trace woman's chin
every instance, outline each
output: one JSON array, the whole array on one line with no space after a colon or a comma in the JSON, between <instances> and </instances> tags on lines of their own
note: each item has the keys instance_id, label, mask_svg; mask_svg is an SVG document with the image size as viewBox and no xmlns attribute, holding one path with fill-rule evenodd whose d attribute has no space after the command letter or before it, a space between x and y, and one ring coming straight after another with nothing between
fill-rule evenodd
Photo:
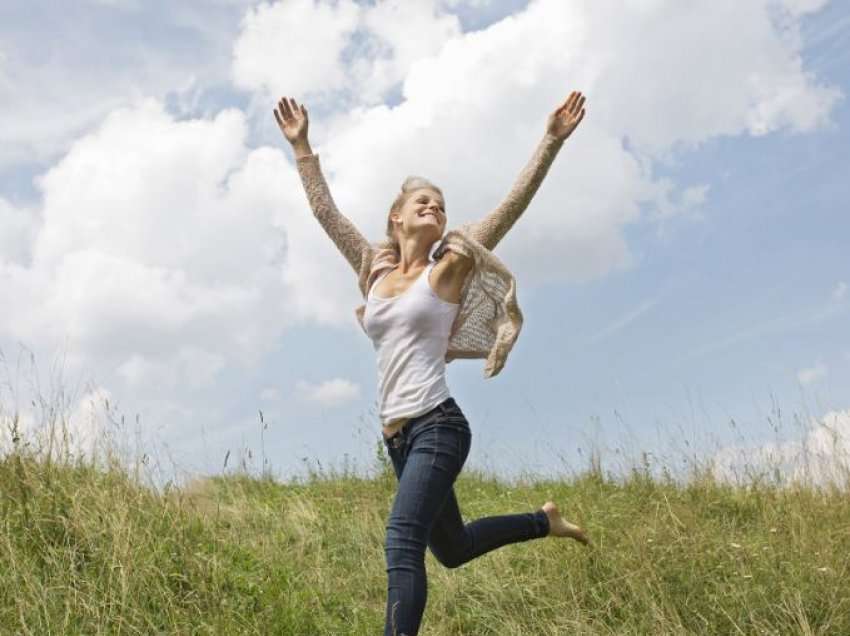
<instances>
[{"instance_id":1,"label":"woman's chin","mask_svg":"<svg viewBox=\"0 0 850 636\"><path fill-rule=\"evenodd\" d=\"M442 227L436 223L430 223L426 222L419 225L420 231L424 234L431 234L442 235L443 231Z\"/></svg>"}]
</instances>

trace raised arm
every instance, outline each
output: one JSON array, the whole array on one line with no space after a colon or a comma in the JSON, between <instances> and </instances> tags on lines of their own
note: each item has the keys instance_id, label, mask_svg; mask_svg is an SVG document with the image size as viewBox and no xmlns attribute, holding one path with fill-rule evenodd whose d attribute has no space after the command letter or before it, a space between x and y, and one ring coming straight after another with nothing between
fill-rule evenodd
<instances>
[{"instance_id":1,"label":"raised arm","mask_svg":"<svg viewBox=\"0 0 850 636\"><path fill-rule=\"evenodd\" d=\"M521 172L510 191L503 201L483 219L472 226L472 236L488 249L492 251L528 206L562 145L583 118L585 97L579 92L573 91L564 103L549 115L545 134L537 146L531 158Z\"/></svg>"},{"instance_id":2,"label":"raised arm","mask_svg":"<svg viewBox=\"0 0 850 636\"><path fill-rule=\"evenodd\" d=\"M326 232L358 275L364 260L369 261L373 248L352 222L337 210L319 163L319 155L312 153L307 137L308 117L306 109L303 105L297 106L294 99L282 98L274 112L278 124L287 140L292 144L298 171L312 211Z\"/></svg>"}]
</instances>

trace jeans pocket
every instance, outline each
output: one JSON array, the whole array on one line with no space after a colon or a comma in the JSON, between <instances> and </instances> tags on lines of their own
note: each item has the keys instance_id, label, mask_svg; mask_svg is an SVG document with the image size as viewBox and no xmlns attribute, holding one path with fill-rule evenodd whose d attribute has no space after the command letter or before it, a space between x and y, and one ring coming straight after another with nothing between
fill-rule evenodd
<instances>
[{"instance_id":1,"label":"jeans pocket","mask_svg":"<svg viewBox=\"0 0 850 636\"><path fill-rule=\"evenodd\" d=\"M433 452L432 467L441 463L444 468L457 474L462 468L469 450L471 433L465 418L452 418L444 416L436 420L426 429L421 430L420 434L425 436L421 439Z\"/></svg>"},{"instance_id":2,"label":"jeans pocket","mask_svg":"<svg viewBox=\"0 0 850 636\"><path fill-rule=\"evenodd\" d=\"M385 447L394 473L400 479L406 462L405 455L405 438L398 433L389 439L384 438Z\"/></svg>"},{"instance_id":3,"label":"jeans pocket","mask_svg":"<svg viewBox=\"0 0 850 636\"><path fill-rule=\"evenodd\" d=\"M460 417L465 417L464 414L459 406L455 404L446 408L445 416Z\"/></svg>"},{"instance_id":4,"label":"jeans pocket","mask_svg":"<svg viewBox=\"0 0 850 636\"><path fill-rule=\"evenodd\" d=\"M441 418L441 421L454 427L469 431L470 430L468 421L462 413L449 412Z\"/></svg>"},{"instance_id":5,"label":"jeans pocket","mask_svg":"<svg viewBox=\"0 0 850 636\"><path fill-rule=\"evenodd\" d=\"M402 430L398 430L392 436L388 438L382 435L382 438L386 447L390 450L399 448L403 445L404 439Z\"/></svg>"}]
</instances>

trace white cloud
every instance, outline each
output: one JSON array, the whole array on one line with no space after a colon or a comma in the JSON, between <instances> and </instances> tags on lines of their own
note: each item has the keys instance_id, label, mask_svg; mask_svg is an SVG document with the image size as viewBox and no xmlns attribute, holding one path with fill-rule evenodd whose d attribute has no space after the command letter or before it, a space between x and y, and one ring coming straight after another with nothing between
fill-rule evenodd
<instances>
[{"instance_id":1,"label":"white cloud","mask_svg":"<svg viewBox=\"0 0 850 636\"><path fill-rule=\"evenodd\" d=\"M797 376L800 383L804 386L810 385L825 378L828 373L828 369L826 365L820 362L813 367L805 368L798 371Z\"/></svg>"},{"instance_id":2,"label":"white cloud","mask_svg":"<svg viewBox=\"0 0 850 636\"><path fill-rule=\"evenodd\" d=\"M296 391L305 399L329 407L339 406L359 397L360 393L359 385L343 378L334 378L317 384L302 380L296 382Z\"/></svg>"},{"instance_id":3,"label":"white cloud","mask_svg":"<svg viewBox=\"0 0 850 636\"><path fill-rule=\"evenodd\" d=\"M460 22L455 15L440 12L437 4L430 0L413 3L389 0L361 6L350 0L341 0L336 3L317 3L312 0L291 0L287 2L263 3L245 15L233 53L233 78L237 86L271 95L275 101L282 95L318 100L340 99L358 104L376 104L403 79L412 63L437 52L444 42L461 34Z\"/></svg>"},{"instance_id":4,"label":"white cloud","mask_svg":"<svg viewBox=\"0 0 850 636\"><path fill-rule=\"evenodd\" d=\"M284 274L286 251L285 220L292 217L293 200L304 206L295 176L280 152L267 148L250 151L245 145L244 117L238 110L223 110L213 119L174 121L156 100L145 100L136 107L112 112L97 131L77 141L66 156L40 179L44 203L39 213L42 220L31 246L32 262L27 266L0 262L0 304L17 308L0 316L0 335L59 348L63 343L89 363L107 361L130 386L202 386L211 382L226 360L247 363L263 353L271 340L298 317L287 308Z\"/></svg>"},{"instance_id":5,"label":"white cloud","mask_svg":"<svg viewBox=\"0 0 850 636\"><path fill-rule=\"evenodd\" d=\"M362 54L357 50L356 61L351 67L353 74L353 90L361 94L360 103L378 103L386 92L403 80L414 63L437 53L448 41L461 35L461 27L458 18L452 14L440 12L436 2L411 3L392 0L364 8L362 15L362 28L366 31L368 43Z\"/></svg>"},{"instance_id":6,"label":"white cloud","mask_svg":"<svg viewBox=\"0 0 850 636\"><path fill-rule=\"evenodd\" d=\"M244 114L231 108L211 118L176 120L154 99L112 112L98 129L76 141L64 158L38 180L44 203L30 214L37 224L19 223L22 212L7 205L0 210L0 223L16 229L0 254L0 306L15 306L15 312L0 312L0 341L22 341L47 356L64 349L69 375L93 371L111 388L125 388L138 400L191 402L185 391L212 386L224 368L255 363L287 327L305 321L358 329L352 310L360 298L350 269L312 216L295 169L277 148L247 148Z\"/></svg>"},{"instance_id":7,"label":"white cloud","mask_svg":"<svg viewBox=\"0 0 850 636\"><path fill-rule=\"evenodd\" d=\"M828 0L782 0L782 3L789 12L796 17L808 13L814 12L824 7L828 2Z\"/></svg>"},{"instance_id":8,"label":"white cloud","mask_svg":"<svg viewBox=\"0 0 850 636\"><path fill-rule=\"evenodd\" d=\"M205 387L213 383L218 372L225 366L226 360L224 355L209 352L195 347L185 346L180 348L172 355L164 354L149 356L133 353L116 369L117 374L123 378L131 388L144 387L154 391L163 390L171 390L183 387L194 389Z\"/></svg>"},{"instance_id":9,"label":"white cloud","mask_svg":"<svg viewBox=\"0 0 850 636\"><path fill-rule=\"evenodd\" d=\"M255 89L268 88L272 93L301 94L316 92L335 86L344 80L344 73L340 60L348 35L355 29L359 12L358 6L351 0L342 0L334 5L306 0L294 0L286 3L263 3L246 13L241 24L241 33L233 47L233 80L240 88Z\"/></svg>"},{"instance_id":10,"label":"white cloud","mask_svg":"<svg viewBox=\"0 0 850 636\"><path fill-rule=\"evenodd\" d=\"M720 479L732 482L740 482L750 478L765 477L783 484L800 484L826 486L831 484L846 486L850 481L850 410L828 412L821 420L813 419L809 422L803 439L769 443L756 447L727 447L718 452L713 459L715 475Z\"/></svg>"},{"instance_id":11,"label":"white cloud","mask_svg":"<svg viewBox=\"0 0 850 636\"><path fill-rule=\"evenodd\" d=\"M493 4L495 0L441 0L442 5L448 8L456 8L460 6L467 6L471 8L481 8L489 6Z\"/></svg>"},{"instance_id":12,"label":"white cloud","mask_svg":"<svg viewBox=\"0 0 850 636\"><path fill-rule=\"evenodd\" d=\"M776 3L764 1L745 3L715 3L686 8L675 2L630 2L625 11L619 6L597 3L592 10L575 10L584 23L580 48L589 61L587 72L594 80L594 92L605 96L595 104L595 119L611 131L627 136L639 150L662 156L677 145L695 145L717 135L762 134L785 126L804 131L823 122L840 92L818 85L802 69L797 21L776 22Z\"/></svg>"},{"instance_id":13,"label":"white cloud","mask_svg":"<svg viewBox=\"0 0 850 636\"><path fill-rule=\"evenodd\" d=\"M833 302L837 303L843 301L846 296L848 288L847 283L843 281L839 281L833 290L831 297Z\"/></svg>"},{"instance_id":14,"label":"white cloud","mask_svg":"<svg viewBox=\"0 0 850 636\"><path fill-rule=\"evenodd\" d=\"M210 88L223 85L229 77L230 45L242 10L256 0L223 0L200 3L173 2L162 0L92 0L58 16L50 3L14 3L4 3L4 20L0 22L0 135L0 169L22 162L37 163L52 161L65 152L73 140L99 124L107 113L147 95L161 99L172 98L174 106L194 110L201 95Z\"/></svg>"}]
</instances>

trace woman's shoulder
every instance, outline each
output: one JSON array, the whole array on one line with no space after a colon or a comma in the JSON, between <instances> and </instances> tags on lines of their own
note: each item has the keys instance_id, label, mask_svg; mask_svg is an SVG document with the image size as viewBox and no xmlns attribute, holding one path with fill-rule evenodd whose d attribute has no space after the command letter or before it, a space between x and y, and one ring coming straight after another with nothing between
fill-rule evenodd
<instances>
[{"instance_id":1,"label":"woman's shoulder","mask_svg":"<svg viewBox=\"0 0 850 636\"><path fill-rule=\"evenodd\" d=\"M453 253L461 257L473 258L472 251L487 250L475 241L473 233L474 223L468 223L449 229L442 237L437 248L434 252L434 259L441 259L445 253Z\"/></svg>"},{"instance_id":2,"label":"woman's shoulder","mask_svg":"<svg viewBox=\"0 0 850 636\"><path fill-rule=\"evenodd\" d=\"M434 261L435 264L439 264L443 267L455 270L470 270L474 265L474 259L469 255L448 248L441 253L439 258Z\"/></svg>"}]
</instances>

